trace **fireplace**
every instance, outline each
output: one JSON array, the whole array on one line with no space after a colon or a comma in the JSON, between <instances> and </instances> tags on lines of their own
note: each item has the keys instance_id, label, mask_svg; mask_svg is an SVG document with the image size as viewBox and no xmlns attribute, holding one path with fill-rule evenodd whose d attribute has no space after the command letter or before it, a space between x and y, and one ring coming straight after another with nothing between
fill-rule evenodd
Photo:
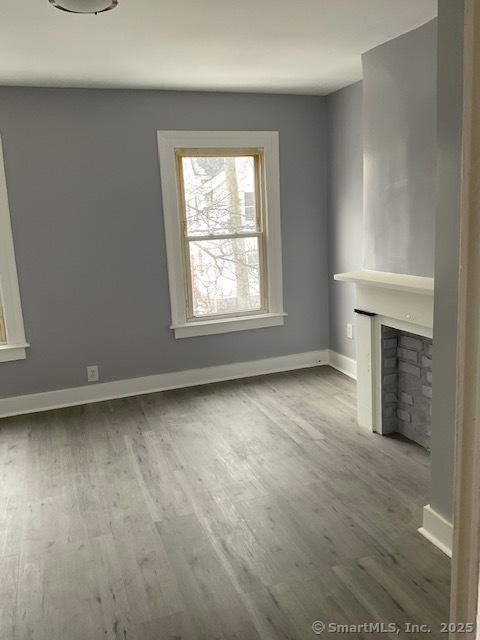
<instances>
[{"instance_id":1,"label":"fireplace","mask_svg":"<svg viewBox=\"0 0 480 640\"><path fill-rule=\"evenodd\" d=\"M381 330L382 373L381 377L382 419L382 434L396 432L430 450L432 381L432 339L427 337L394 328L383 324Z\"/></svg>"},{"instance_id":2,"label":"fireplace","mask_svg":"<svg viewBox=\"0 0 480 640\"><path fill-rule=\"evenodd\" d=\"M357 420L360 425L379 433L385 434L397 431L428 448L430 444L430 407L432 391L432 364L433 300L434 283L433 278L365 270L334 275L334 279L355 284L356 297L357 405ZM423 525L417 530L447 553L451 546L452 528L429 505L425 505L423 512ZM413 407L418 408L418 414L414 415ZM447 542L438 544L439 538Z\"/></svg>"},{"instance_id":3,"label":"fireplace","mask_svg":"<svg viewBox=\"0 0 480 640\"><path fill-rule=\"evenodd\" d=\"M357 398L357 418L360 425L382 434L391 433L396 430L423 445L429 447L430 429L430 405L432 389L431 369L432 361L433 295L433 278L365 270L334 275L336 280L354 283L356 287L356 304ZM384 384L384 375L389 377L391 389L388 403ZM418 418L413 417L411 407L416 405L419 412ZM390 338L390 351L384 351L384 342ZM420 422L425 433L420 435ZM428 425L423 425L427 417L428 413ZM413 401L413 406L406 401Z\"/></svg>"}]
</instances>

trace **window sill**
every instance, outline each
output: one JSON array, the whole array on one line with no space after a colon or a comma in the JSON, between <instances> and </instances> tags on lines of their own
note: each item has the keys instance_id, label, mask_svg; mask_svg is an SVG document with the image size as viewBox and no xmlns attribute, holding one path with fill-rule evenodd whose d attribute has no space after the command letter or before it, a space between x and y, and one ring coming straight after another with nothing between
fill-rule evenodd
<instances>
[{"instance_id":1,"label":"window sill","mask_svg":"<svg viewBox=\"0 0 480 640\"><path fill-rule=\"evenodd\" d=\"M269 313L247 316L190 322L171 326L170 328L174 330L176 339L183 338L223 333L277 326L283 326L286 313Z\"/></svg>"},{"instance_id":2,"label":"window sill","mask_svg":"<svg viewBox=\"0 0 480 640\"><path fill-rule=\"evenodd\" d=\"M2 362L13 361L17 360L26 359L26 348L29 347L29 344L25 343L23 344L14 345L10 344L4 344L0 345L0 363Z\"/></svg>"}]
</instances>

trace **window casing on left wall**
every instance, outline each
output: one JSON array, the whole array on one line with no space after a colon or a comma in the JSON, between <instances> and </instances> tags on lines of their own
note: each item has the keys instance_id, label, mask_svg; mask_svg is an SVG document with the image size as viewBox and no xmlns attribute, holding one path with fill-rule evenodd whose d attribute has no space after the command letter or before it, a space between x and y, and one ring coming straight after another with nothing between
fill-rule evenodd
<instances>
[{"instance_id":1,"label":"window casing on left wall","mask_svg":"<svg viewBox=\"0 0 480 640\"><path fill-rule=\"evenodd\" d=\"M0 362L26 359L26 348L30 345L26 342L18 281L8 199L3 153L2 142L0 136Z\"/></svg>"}]
</instances>

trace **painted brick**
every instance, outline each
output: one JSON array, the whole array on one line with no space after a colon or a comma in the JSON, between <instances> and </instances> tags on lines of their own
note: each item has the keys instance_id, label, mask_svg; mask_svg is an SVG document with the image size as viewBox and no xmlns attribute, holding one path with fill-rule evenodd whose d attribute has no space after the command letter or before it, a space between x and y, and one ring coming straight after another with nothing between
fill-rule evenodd
<instances>
[{"instance_id":1,"label":"painted brick","mask_svg":"<svg viewBox=\"0 0 480 640\"><path fill-rule=\"evenodd\" d=\"M409 362L417 364L418 360L418 353L415 351L410 349L402 348L398 348L397 350L397 354L398 358L402 359Z\"/></svg>"},{"instance_id":2,"label":"painted brick","mask_svg":"<svg viewBox=\"0 0 480 640\"><path fill-rule=\"evenodd\" d=\"M432 364L432 359L425 356L422 356L422 366L426 368L430 368L431 370Z\"/></svg>"},{"instance_id":3,"label":"painted brick","mask_svg":"<svg viewBox=\"0 0 480 640\"><path fill-rule=\"evenodd\" d=\"M397 339L395 336L394 338L390 338L384 339L383 343L383 347L384 349L395 348L397 347Z\"/></svg>"},{"instance_id":4,"label":"painted brick","mask_svg":"<svg viewBox=\"0 0 480 640\"><path fill-rule=\"evenodd\" d=\"M402 409L398 408L396 412L397 417L401 420L405 422L411 422L411 414L406 411Z\"/></svg>"},{"instance_id":5,"label":"painted brick","mask_svg":"<svg viewBox=\"0 0 480 640\"><path fill-rule=\"evenodd\" d=\"M397 360L394 356L393 358L385 358L384 361L384 369L396 369L397 365Z\"/></svg>"},{"instance_id":6,"label":"painted brick","mask_svg":"<svg viewBox=\"0 0 480 640\"><path fill-rule=\"evenodd\" d=\"M399 395L399 400L403 403L410 405L414 405L413 396L411 395L401 391Z\"/></svg>"},{"instance_id":7,"label":"painted brick","mask_svg":"<svg viewBox=\"0 0 480 640\"><path fill-rule=\"evenodd\" d=\"M419 351L422 349L422 340L418 338L411 337L406 335L400 335L400 346Z\"/></svg>"},{"instance_id":8,"label":"painted brick","mask_svg":"<svg viewBox=\"0 0 480 640\"><path fill-rule=\"evenodd\" d=\"M394 328L387 325L382 325L382 336L385 337L396 337L397 335L397 329Z\"/></svg>"},{"instance_id":9,"label":"painted brick","mask_svg":"<svg viewBox=\"0 0 480 640\"><path fill-rule=\"evenodd\" d=\"M382 418L383 427L386 433L396 432L398 429L398 421L395 415L390 417Z\"/></svg>"},{"instance_id":10,"label":"painted brick","mask_svg":"<svg viewBox=\"0 0 480 640\"><path fill-rule=\"evenodd\" d=\"M420 369L419 367L412 364L401 361L399 361L398 366L399 371L408 374L418 377L420 377Z\"/></svg>"},{"instance_id":11,"label":"painted brick","mask_svg":"<svg viewBox=\"0 0 480 640\"><path fill-rule=\"evenodd\" d=\"M394 348L387 348L389 349L383 348L383 355L385 358L390 357L397 357L397 349L396 347Z\"/></svg>"},{"instance_id":12,"label":"painted brick","mask_svg":"<svg viewBox=\"0 0 480 640\"><path fill-rule=\"evenodd\" d=\"M389 327L382 327L382 362L384 366L383 373L382 404L382 420L387 433L398 431L411 440L416 442L428 450L429 445L431 418L431 388L432 372L431 368L432 342L431 338L418 336ZM390 368L396 358L396 369Z\"/></svg>"}]
</instances>

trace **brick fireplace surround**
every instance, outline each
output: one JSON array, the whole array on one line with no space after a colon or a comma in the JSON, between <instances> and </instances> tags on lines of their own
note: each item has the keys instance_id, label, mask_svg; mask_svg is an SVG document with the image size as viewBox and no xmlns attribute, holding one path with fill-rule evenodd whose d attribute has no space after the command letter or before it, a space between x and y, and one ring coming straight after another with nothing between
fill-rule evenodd
<instances>
[{"instance_id":1,"label":"brick fireplace surround","mask_svg":"<svg viewBox=\"0 0 480 640\"><path fill-rule=\"evenodd\" d=\"M381 329L382 369L382 410L383 434L387 431L398 432L427 449L430 449L432 381L432 339L383 325Z\"/></svg>"}]
</instances>

